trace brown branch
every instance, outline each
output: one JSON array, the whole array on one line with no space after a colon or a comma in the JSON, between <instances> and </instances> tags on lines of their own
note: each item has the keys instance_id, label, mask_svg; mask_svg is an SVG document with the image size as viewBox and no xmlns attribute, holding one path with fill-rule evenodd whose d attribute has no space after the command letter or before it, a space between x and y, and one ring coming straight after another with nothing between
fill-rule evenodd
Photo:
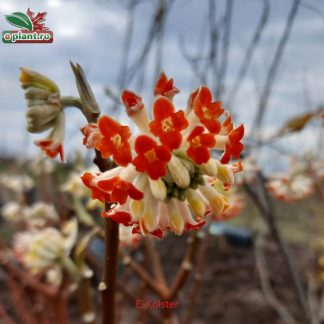
<instances>
[{"instance_id":1,"label":"brown branch","mask_svg":"<svg viewBox=\"0 0 324 324\"><path fill-rule=\"evenodd\" d=\"M263 247L263 238L259 235L256 240L255 249L254 254L255 252L256 263L259 274L262 289L264 294L266 298L269 303L282 319L287 323L293 324L297 324L297 322L284 306L275 296L271 287L269 275L267 271L267 267L264 255L262 251Z\"/></svg>"},{"instance_id":2,"label":"brown branch","mask_svg":"<svg viewBox=\"0 0 324 324\"><path fill-rule=\"evenodd\" d=\"M57 287L48 285L41 282L36 278L35 277L30 275L28 272L21 270L15 266L6 259L6 257L1 254L0 255L0 264L3 269L6 273L11 275L11 276L19 281L22 285L27 286L34 289L39 292L51 298L55 298L57 295L58 291Z\"/></svg>"},{"instance_id":3,"label":"brown branch","mask_svg":"<svg viewBox=\"0 0 324 324\"><path fill-rule=\"evenodd\" d=\"M2 319L4 321L3 324L15 324L15 323L11 317L10 317L1 303L0 304L0 319Z\"/></svg>"},{"instance_id":4,"label":"brown branch","mask_svg":"<svg viewBox=\"0 0 324 324\"><path fill-rule=\"evenodd\" d=\"M187 279L192 269L194 259L200 240L198 233L194 232L193 232L191 236L187 239L187 246L185 255L183 261L179 270L172 285L172 287L170 293L168 297L168 300L172 301L176 298L179 292L182 288L186 282Z\"/></svg>"},{"instance_id":5,"label":"brown branch","mask_svg":"<svg viewBox=\"0 0 324 324\"><path fill-rule=\"evenodd\" d=\"M206 259L207 251L211 236L210 231L210 227L212 223L213 218L212 215L209 215L210 219L209 218L209 222L205 231L205 235L201 244L201 245L197 259L197 263L196 267L197 267L194 277L194 283L192 291L190 298L189 305L187 309L187 314L184 323L191 323L191 322L195 309L196 300L198 297L202 279L203 272L205 268Z\"/></svg>"},{"instance_id":6,"label":"brown branch","mask_svg":"<svg viewBox=\"0 0 324 324\"><path fill-rule=\"evenodd\" d=\"M285 243L282 238L277 226L275 212L270 198L265 185L266 180L263 176L259 171L257 179L259 180L258 182L261 188L261 193L262 197L253 190L250 185L246 184L244 186L246 191L252 199L256 205L269 227L271 235L277 244L281 252L287 267L296 294L296 298L299 303L306 323L311 323L308 305L306 299L305 293L300 280L287 247Z\"/></svg>"},{"instance_id":7,"label":"brown branch","mask_svg":"<svg viewBox=\"0 0 324 324\"><path fill-rule=\"evenodd\" d=\"M103 311L102 324L115 324L115 306L116 284L117 276L118 256L119 234L119 224L112 220L113 219L107 218L105 225L105 249L104 268L103 281L104 285L104 289L101 290L102 294L102 307ZM105 210L109 209L109 204L106 203Z\"/></svg>"},{"instance_id":8,"label":"brown branch","mask_svg":"<svg viewBox=\"0 0 324 324\"><path fill-rule=\"evenodd\" d=\"M37 323L37 322L26 302L25 297L23 293L23 291L20 287L18 282L12 278L9 274L7 274L6 283L11 293L12 294L10 294L15 306L17 316L20 318L22 323L27 324L33 324Z\"/></svg>"},{"instance_id":9,"label":"brown branch","mask_svg":"<svg viewBox=\"0 0 324 324\"><path fill-rule=\"evenodd\" d=\"M163 271L160 258L158 253L155 248L155 242L150 237L146 237L145 239L144 237L144 243L148 257L150 258L148 258L151 262L153 270L154 275L158 282L162 283L166 288L167 284L166 279Z\"/></svg>"},{"instance_id":10,"label":"brown branch","mask_svg":"<svg viewBox=\"0 0 324 324\"><path fill-rule=\"evenodd\" d=\"M142 267L136 262L128 255L121 250L120 253L123 257L123 261L125 265L130 267L147 285L150 289L156 293L157 295L163 299L167 299L169 294L169 290L158 282Z\"/></svg>"},{"instance_id":11,"label":"brown branch","mask_svg":"<svg viewBox=\"0 0 324 324\"><path fill-rule=\"evenodd\" d=\"M136 302L137 298L132 295L130 291L126 288L124 284L120 282L116 282L118 287L127 298L135 305L136 305ZM159 317L152 312L151 312L149 308L148 308L142 307L144 308L138 308L139 311L143 313L144 313L150 317L155 321L162 324L164 322Z\"/></svg>"}]
</instances>

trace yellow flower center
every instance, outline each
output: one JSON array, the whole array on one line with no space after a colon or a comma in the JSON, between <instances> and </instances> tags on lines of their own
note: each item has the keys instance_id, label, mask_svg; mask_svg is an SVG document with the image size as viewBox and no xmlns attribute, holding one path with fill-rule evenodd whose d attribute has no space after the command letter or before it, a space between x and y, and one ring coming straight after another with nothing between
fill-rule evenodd
<instances>
[{"instance_id":1,"label":"yellow flower center","mask_svg":"<svg viewBox=\"0 0 324 324\"><path fill-rule=\"evenodd\" d=\"M171 117L167 117L169 118L165 118L162 122L161 125L163 132L171 132L169 131L173 130L173 124L172 119Z\"/></svg>"},{"instance_id":2,"label":"yellow flower center","mask_svg":"<svg viewBox=\"0 0 324 324\"><path fill-rule=\"evenodd\" d=\"M118 134L115 135L111 137L111 141L112 141L116 149L119 149L120 148L122 144L122 140L120 135Z\"/></svg>"},{"instance_id":3,"label":"yellow flower center","mask_svg":"<svg viewBox=\"0 0 324 324\"><path fill-rule=\"evenodd\" d=\"M206 119L212 119L212 115L210 113L208 108L204 106L202 109L203 114Z\"/></svg>"},{"instance_id":4,"label":"yellow flower center","mask_svg":"<svg viewBox=\"0 0 324 324\"><path fill-rule=\"evenodd\" d=\"M191 141L192 146L196 147L200 147L201 145L200 138L201 137L197 136Z\"/></svg>"},{"instance_id":5,"label":"yellow flower center","mask_svg":"<svg viewBox=\"0 0 324 324\"><path fill-rule=\"evenodd\" d=\"M146 158L150 163L156 160L157 160L157 158L156 154L154 150L151 150L147 151L144 155Z\"/></svg>"}]
</instances>

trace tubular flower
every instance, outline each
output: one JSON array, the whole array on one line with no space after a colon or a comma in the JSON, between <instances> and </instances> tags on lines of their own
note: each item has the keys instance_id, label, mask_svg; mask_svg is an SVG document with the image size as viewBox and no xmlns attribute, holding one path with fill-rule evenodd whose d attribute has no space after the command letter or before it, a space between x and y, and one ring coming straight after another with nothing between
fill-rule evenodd
<instances>
[{"instance_id":1,"label":"tubular flower","mask_svg":"<svg viewBox=\"0 0 324 324\"><path fill-rule=\"evenodd\" d=\"M171 100L172 100L174 96L178 93L179 93L179 89L176 88L173 83L173 79L168 79L166 75L162 72L156 84L155 83L154 94L156 96L160 95L166 97Z\"/></svg>"},{"instance_id":2,"label":"tubular flower","mask_svg":"<svg viewBox=\"0 0 324 324\"><path fill-rule=\"evenodd\" d=\"M108 158L112 156L114 160L118 165L122 166L126 166L130 163L132 159L130 145L128 141L131 135L130 130L128 126L124 126L120 124L116 121L107 116L101 116L98 121L98 128L102 137L96 145L96 149L100 151L103 159Z\"/></svg>"},{"instance_id":3,"label":"tubular flower","mask_svg":"<svg viewBox=\"0 0 324 324\"><path fill-rule=\"evenodd\" d=\"M211 156L210 153L210 148L214 146L215 142L214 136L213 135L208 133L204 133L204 128L201 126L196 126L190 134L188 138L188 140L190 144L188 150L187 148L187 153L189 157L193 159L197 164L200 164L208 162Z\"/></svg>"},{"instance_id":4,"label":"tubular flower","mask_svg":"<svg viewBox=\"0 0 324 324\"><path fill-rule=\"evenodd\" d=\"M149 137L145 135L141 135L137 137L135 144L135 150L138 155L133 161L133 165L135 166L137 171L142 172L147 172L151 179L156 180L161 177L165 176L167 172L166 167L166 163L170 160L171 156L169 149L165 146L157 145L155 141Z\"/></svg>"},{"instance_id":5,"label":"tubular flower","mask_svg":"<svg viewBox=\"0 0 324 324\"><path fill-rule=\"evenodd\" d=\"M210 133L218 134L221 129L221 124L218 118L225 112L221 107L221 101L212 102L212 95L210 91L206 86L202 86L199 91L195 97L193 105L194 105L194 110L201 123L207 128Z\"/></svg>"},{"instance_id":6,"label":"tubular flower","mask_svg":"<svg viewBox=\"0 0 324 324\"><path fill-rule=\"evenodd\" d=\"M182 140L182 136L180 132L188 126L188 122L182 110L175 112L175 109L171 101L164 97L158 97L155 101L153 106L153 110L154 120L150 122L149 126L152 134L159 138L162 144L167 146L171 150L179 148L181 144Z\"/></svg>"},{"instance_id":7,"label":"tubular flower","mask_svg":"<svg viewBox=\"0 0 324 324\"><path fill-rule=\"evenodd\" d=\"M36 146L38 146L48 157L53 158L57 156L59 154L61 161L64 161L63 141L64 135L64 129L65 123L64 118L64 114L65 113L61 112L56 119L56 121L54 126L51 132L47 138L41 140L37 140L34 142Z\"/></svg>"},{"instance_id":8,"label":"tubular flower","mask_svg":"<svg viewBox=\"0 0 324 324\"><path fill-rule=\"evenodd\" d=\"M91 173L85 173L81 178L84 183L88 188L92 189L92 194L93 198L103 201L103 202L107 200L117 203L123 204L127 201L128 196L135 200L139 200L143 198L143 193L136 188L133 184L129 182L124 180L119 176L111 176L112 172L108 171L100 175L96 175ZM113 171L119 171L114 169Z\"/></svg>"},{"instance_id":9,"label":"tubular flower","mask_svg":"<svg viewBox=\"0 0 324 324\"><path fill-rule=\"evenodd\" d=\"M83 144L84 145L88 148L95 148L100 141L101 141L103 136L101 134L98 128L97 124L94 124L92 123L87 125L82 128L81 129L82 134L84 135Z\"/></svg>"},{"instance_id":10,"label":"tubular flower","mask_svg":"<svg viewBox=\"0 0 324 324\"><path fill-rule=\"evenodd\" d=\"M153 121L149 119L141 97L133 92L126 90L122 92L122 98L127 114L136 125L139 131L137 136L131 135L128 128L105 116L99 119L98 126L89 125L82 129L85 136L84 143L87 147L94 147L106 157L111 157L118 167L103 173L85 173L82 177L84 184L92 190L92 198L115 204L101 215L130 228L132 234L151 235L162 238L165 232L171 231L179 235L188 230L197 230L205 224L205 218L211 213L220 219L222 214L231 205L224 190L233 185L235 173L242 169L240 161L231 165L225 165L211 155L213 150L228 151L229 156L239 158L237 146L243 136L242 128L234 129L230 116L221 109L220 103L213 103L210 91L205 86L193 91L188 101L186 113L176 109L171 100L177 90L173 85L173 81L162 74L156 85L154 92L156 97L153 104ZM124 149L127 153L122 164L118 156ZM220 191L212 186L218 181L222 187Z\"/></svg>"}]
</instances>

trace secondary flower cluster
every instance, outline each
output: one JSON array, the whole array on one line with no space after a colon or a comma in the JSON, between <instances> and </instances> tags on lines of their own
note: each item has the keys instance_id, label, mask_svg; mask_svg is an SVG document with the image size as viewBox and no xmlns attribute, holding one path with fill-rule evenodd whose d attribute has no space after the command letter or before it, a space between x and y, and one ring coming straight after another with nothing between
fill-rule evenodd
<instances>
[{"instance_id":1,"label":"secondary flower cluster","mask_svg":"<svg viewBox=\"0 0 324 324\"><path fill-rule=\"evenodd\" d=\"M59 88L55 83L46 77L34 71L25 68L21 68L20 79L21 85L25 92L25 98L28 106L26 115L27 119L27 130L32 133L40 133L51 129L49 136L44 139L35 141L35 144L49 157L53 158L59 155L62 161L64 160L63 143L65 119L61 101Z\"/></svg>"},{"instance_id":2,"label":"secondary flower cluster","mask_svg":"<svg viewBox=\"0 0 324 324\"><path fill-rule=\"evenodd\" d=\"M140 135L132 136L130 128L107 116L100 117L97 123L91 123L82 128L85 146L100 151L102 158L112 158L117 167L104 173L85 173L82 177L84 184L92 190L92 198L113 204L110 210L102 215L126 226L132 226L132 233L151 234L161 237L165 231L170 230L180 235L186 230L199 228L205 223L204 216L211 211L219 218L229 207L228 199L212 186L213 180L219 179L227 189L234 181L234 174L242 169L240 161L234 164L228 164L232 157L239 159L244 146L241 142L244 134L244 125L234 128L231 117L222 107L220 101L213 101L211 92L205 85L193 91L189 98L186 110L176 110L172 99L179 91L174 85L172 80L162 73L154 89L153 119L149 120L148 113L140 96L133 92L126 90L121 95L128 115L136 125ZM221 152L220 159L213 157L213 150Z\"/></svg>"}]
</instances>

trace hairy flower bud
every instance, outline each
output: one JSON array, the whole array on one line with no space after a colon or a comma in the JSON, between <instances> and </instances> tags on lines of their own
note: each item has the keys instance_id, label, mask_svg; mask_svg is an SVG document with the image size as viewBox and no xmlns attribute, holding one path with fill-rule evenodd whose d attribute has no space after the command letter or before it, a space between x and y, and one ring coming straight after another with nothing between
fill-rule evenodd
<instances>
[{"instance_id":1,"label":"hairy flower bud","mask_svg":"<svg viewBox=\"0 0 324 324\"><path fill-rule=\"evenodd\" d=\"M25 89L25 98L27 102L27 110L26 114L27 122L27 130L32 133L37 133L42 132L53 127L56 119L59 113L62 109L62 105L60 99L59 87L52 81L46 77L34 71L25 68L21 68L20 79L22 88Z\"/></svg>"}]
</instances>

